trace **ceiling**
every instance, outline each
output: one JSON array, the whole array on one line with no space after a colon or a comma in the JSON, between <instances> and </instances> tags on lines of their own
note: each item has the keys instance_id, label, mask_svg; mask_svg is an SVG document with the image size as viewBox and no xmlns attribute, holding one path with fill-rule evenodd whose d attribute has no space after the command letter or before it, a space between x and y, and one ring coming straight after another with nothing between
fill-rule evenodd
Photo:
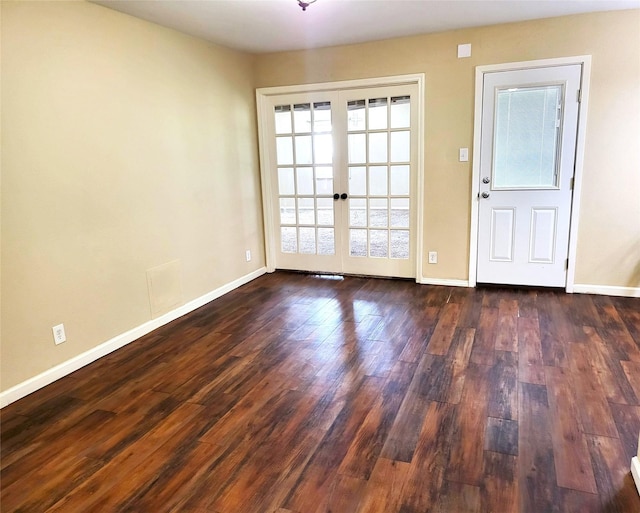
<instances>
[{"instance_id":1,"label":"ceiling","mask_svg":"<svg viewBox=\"0 0 640 513\"><path fill-rule=\"evenodd\" d=\"M253 53L260 53L324 47L464 28L598 11L640 8L640 0L318 0L303 12L295 0L90 0L97 4L229 47Z\"/></svg>"}]
</instances>

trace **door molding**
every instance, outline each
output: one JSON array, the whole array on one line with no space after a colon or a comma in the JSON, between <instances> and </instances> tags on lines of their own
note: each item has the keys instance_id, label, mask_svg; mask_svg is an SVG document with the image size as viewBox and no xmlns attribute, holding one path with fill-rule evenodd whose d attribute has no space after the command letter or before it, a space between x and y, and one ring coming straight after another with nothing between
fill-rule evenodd
<instances>
[{"instance_id":1,"label":"door molding","mask_svg":"<svg viewBox=\"0 0 640 513\"><path fill-rule=\"evenodd\" d=\"M565 288L566 292L572 293L575 289L575 258L576 254L580 201L584 161L591 64L591 55L578 56L497 64L476 67L475 80L475 97L473 155L471 197L470 245L469 258L469 286L475 288L477 275L479 206L478 202L480 169L481 132L483 105L483 91L484 77L486 73L572 65L581 65L582 71L580 88L581 92L581 98L578 109L578 116L573 193L571 204L571 213L569 237L567 280Z\"/></svg>"},{"instance_id":2,"label":"door molding","mask_svg":"<svg viewBox=\"0 0 640 513\"><path fill-rule=\"evenodd\" d=\"M412 84L418 87L417 109L418 115L416 127L418 140L417 157L417 190L415 195L417 203L416 208L416 231L415 278L418 283L422 278L422 268L424 212L423 200L424 196L424 91L425 76L423 73L364 79L260 88L256 89L256 97L260 172L262 195L266 266L267 272L274 272L276 267L276 257L277 239L273 229L276 212L271 200L273 194L269 172L275 162L275 155L271 154L268 136L261 121L270 115L268 98L276 96L303 93L334 91Z\"/></svg>"}]
</instances>

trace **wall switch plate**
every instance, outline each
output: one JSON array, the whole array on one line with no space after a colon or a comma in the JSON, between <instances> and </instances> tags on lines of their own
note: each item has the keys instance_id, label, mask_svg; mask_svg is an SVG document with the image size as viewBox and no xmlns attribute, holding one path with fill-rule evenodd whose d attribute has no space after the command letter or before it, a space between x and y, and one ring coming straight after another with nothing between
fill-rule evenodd
<instances>
[{"instance_id":1,"label":"wall switch plate","mask_svg":"<svg viewBox=\"0 0 640 513\"><path fill-rule=\"evenodd\" d=\"M462 162L468 162L469 158L468 152L468 148L459 148L459 161Z\"/></svg>"},{"instance_id":2,"label":"wall switch plate","mask_svg":"<svg viewBox=\"0 0 640 513\"><path fill-rule=\"evenodd\" d=\"M65 333L64 324L60 324L58 325L53 327L52 329L53 333L54 341L56 345L60 344L66 341L66 335Z\"/></svg>"},{"instance_id":3,"label":"wall switch plate","mask_svg":"<svg viewBox=\"0 0 640 513\"><path fill-rule=\"evenodd\" d=\"M438 260L438 255L436 251L432 251L428 252L428 263L431 264L437 264Z\"/></svg>"},{"instance_id":4,"label":"wall switch plate","mask_svg":"<svg viewBox=\"0 0 640 513\"><path fill-rule=\"evenodd\" d=\"M250 250L246 250L246 255L245 253L246 259L246 261L249 262L251 261L251 252Z\"/></svg>"},{"instance_id":5,"label":"wall switch plate","mask_svg":"<svg viewBox=\"0 0 640 513\"><path fill-rule=\"evenodd\" d=\"M471 44L459 44L457 48L457 54L458 58L467 58L471 56Z\"/></svg>"}]
</instances>

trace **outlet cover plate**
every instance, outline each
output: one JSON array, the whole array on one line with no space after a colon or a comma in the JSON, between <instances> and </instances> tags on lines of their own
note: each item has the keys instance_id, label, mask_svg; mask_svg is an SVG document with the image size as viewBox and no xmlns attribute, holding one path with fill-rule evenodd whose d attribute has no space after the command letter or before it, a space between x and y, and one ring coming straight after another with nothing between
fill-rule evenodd
<instances>
[{"instance_id":1,"label":"outlet cover plate","mask_svg":"<svg viewBox=\"0 0 640 513\"><path fill-rule=\"evenodd\" d=\"M61 324L57 325L52 328L54 340L55 344L58 345L66 341L66 336L64 326L64 324Z\"/></svg>"}]
</instances>

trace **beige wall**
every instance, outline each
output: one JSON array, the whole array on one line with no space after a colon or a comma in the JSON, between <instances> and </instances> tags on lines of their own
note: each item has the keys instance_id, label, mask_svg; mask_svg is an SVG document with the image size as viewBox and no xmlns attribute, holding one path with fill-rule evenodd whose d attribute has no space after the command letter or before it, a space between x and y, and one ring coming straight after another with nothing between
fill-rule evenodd
<instances>
[{"instance_id":1,"label":"beige wall","mask_svg":"<svg viewBox=\"0 0 640 513\"><path fill-rule=\"evenodd\" d=\"M640 137L640 9L566 17L464 30L316 50L262 55L257 58L256 86L261 87L310 83L424 72L426 76L426 88L424 273L426 277L464 280L468 277L470 217L471 163L457 162L457 148L473 146L474 68L481 65L592 54L591 96L589 106L583 186L577 254L576 283L623 287L640 287L640 154L636 151ZM456 59L457 44L472 43L472 58ZM427 266L426 259L429 250L439 251L439 264Z\"/></svg>"},{"instance_id":2,"label":"beige wall","mask_svg":"<svg viewBox=\"0 0 640 513\"><path fill-rule=\"evenodd\" d=\"M151 319L146 270L179 259L182 284L181 302L187 302L264 266L252 57L198 40L93 4L77 2L2 2L2 290L1 389L5 390ZM68 342L54 346L51 327L64 321ZM245 263L245 249L252 249L253 261Z\"/></svg>"}]
</instances>

